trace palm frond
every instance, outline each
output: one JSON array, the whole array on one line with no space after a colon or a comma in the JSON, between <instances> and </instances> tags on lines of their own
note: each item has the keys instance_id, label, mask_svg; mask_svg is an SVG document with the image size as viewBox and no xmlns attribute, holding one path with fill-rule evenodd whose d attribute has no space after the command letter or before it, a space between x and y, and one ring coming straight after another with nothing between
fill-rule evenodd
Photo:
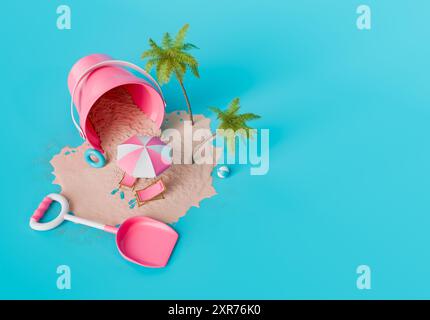
<instances>
[{"instance_id":1,"label":"palm frond","mask_svg":"<svg viewBox=\"0 0 430 320\"><path fill-rule=\"evenodd\" d=\"M224 112L220 109L216 107L209 107L208 109L215 113L217 116L219 120L220 117L223 113Z\"/></svg>"},{"instance_id":2,"label":"palm frond","mask_svg":"<svg viewBox=\"0 0 430 320\"><path fill-rule=\"evenodd\" d=\"M169 82L172 75L175 70L175 65L169 61L168 63L167 61L165 68L163 72L164 72L164 81L165 83Z\"/></svg>"},{"instance_id":3,"label":"palm frond","mask_svg":"<svg viewBox=\"0 0 430 320\"><path fill-rule=\"evenodd\" d=\"M155 52L157 52L161 50L161 49L156 43L153 39L150 38L149 40L149 44L151 48L155 50Z\"/></svg>"},{"instance_id":4,"label":"palm frond","mask_svg":"<svg viewBox=\"0 0 430 320\"><path fill-rule=\"evenodd\" d=\"M262 117L256 114L250 113L244 113L246 114L242 114L238 116L243 122L259 119Z\"/></svg>"},{"instance_id":5,"label":"palm frond","mask_svg":"<svg viewBox=\"0 0 430 320\"><path fill-rule=\"evenodd\" d=\"M237 96L237 98L234 98L229 105L228 110L227 108L226 114L231 115L232 115L238 112L240 108L240 100Z\"/></svg>"},{"instance_id":6,"label":"palm frond","mask_svg":"<svg viewBox=\"0 0 430 320\"><path fill-rule=\"evenodd\" d=\"M190 69L192 73L193 73L195 77L200 78L198 67L199 66L190 66Z\"/></svg>"},{"instance_id":7,"label":"palm frond","mask_svg":"<svg viewBox=\"0 0 430 320\"><path fill-rule=\"evenodd\" d=\"M148 60L145 66L145 70L148 72L150 72L155 64L158 62L158 59L153 59L155 58Z\"/></svg>"},{"instance_id":8,"label":"palm frond","mask_svg":"<svg viewBox=\"0 0 430 320\"><path fill-rule=\"evenodd\" d=\"M158 80L160 84L163 84L168 82L170 78L166 71L167 69L167 64L165 63L158 63L156 69L156 75Z\"/></svg>"},{"instance_id":9,"label":"palm frond","mask_svg":"<svg viewBox=\"0 0 430 320\"><path fill-rule=\"evenodd\" d=\"M184 74L187 68L189 68L193 74L195 76L199 78L200 77L198 69L198 63L196 59L191 55L187 53L183 52L180 53L174 56L177 63L181 65L184 70Z\"/></svg>"},{"instance_id":10,"label":"palm frond","mask_svg":"<svg viewBox=\"0 0 430 320\"><path fill-rule=\"evenodd\" d=\"M183 43L182 50L187 51L193 49L199 49L196 45L189 43L185 43L184 45Z\"/></svg>"},{"instance_id":11,"label":"palm frond","mask_svg":"<svg viewBox=\"0 0 430 320\"><path fill-rule=\"evenodd\" d=\"M182 47L189 27L189 24L185 24L179 31L176 36L174 45L176 46L174 47Z\"/></svg>"},{"instance_id":12,"label":"palm frond","mask_svg":"<svg viewBox=\"0 0 430 320\"><path fill-rule=\"evenodd\" d=\"M141 59L149 58L155 56L155 54L153 50L151 49L144 51L141 55Z\"/></svg>"},{"instance_id":13,"label":"palm frond","mask_svg":"<svg viewBox=\"0 0 430 320\"><path fill-rule=\"evenodd\" d=\"M162 42L162 47L165 49L169 49L172 45L172 39L169 33L167 32L166 32L163 37Z\"/></svg>"},{"instance_id":14,"label":"palm frond","mask_svg":"<svg viewBox=\"0 0 430 320\"><path fill-rule=\"evenodd\" d=\"M175 58L178 62L186 64L190 66L198 66L198 62L197 61L191 54L184 52L180 52L175 55Z\"/></svg>"}]
</instances>

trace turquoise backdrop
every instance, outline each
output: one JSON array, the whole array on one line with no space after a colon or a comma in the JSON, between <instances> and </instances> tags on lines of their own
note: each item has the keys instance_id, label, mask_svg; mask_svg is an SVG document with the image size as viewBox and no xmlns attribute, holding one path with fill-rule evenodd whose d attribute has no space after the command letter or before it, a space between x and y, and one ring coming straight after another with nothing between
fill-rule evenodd
<instances>
[{"instance_id":1,"label":"turquoise backdrop","mask_svg":"<svg viewBox=\"0 0 430 320\"><path fill-rule=\"evenodd\" d=\"M1 46L1 175L0 298L82 299L89 298L154 299L222 298L263 299L339 298L343 299L430 298L430 147L430 80L429 1L321 0L214 1L80 0L50 1L5 1L0 12ZM270 129L270 172L263 176L250 176L248 166L237 166L231 178L214 182L218 195L202 202L200 208L194 208L173 227L180 233L180 241L166 269L147 269L130 264L120 258L111 235L68 223L51 232L39 233L28 228L29 217L45 194L59 190L52 182L50 160L64 145L76 146L82 143L72 124L68 110L69 96L66 80L69 69L78 58L91 53L104 53L142 65L139 54L148 47L149 36L159 41L164 31L176 32L185 23L190 23L189 40L201 48L195 53L200 62L201 79L187 78L186 83L195 112L214 118L206 108L212 105L223 107L234 97L240 96L244 110L263 115L254 126ZM174 82L164 87L169 110L184 109L185 105L179 86ZM356 8L364 3L372 9L372 29L359 31L356 26ZM64 264L70 266L72 273L72 290L58 290L56 268ZM72 30L57 30L57 7L62 4L71 6ZM372 269L371 290L358 290L356 268L364 263Z\"/></svg>"}]
</instances>

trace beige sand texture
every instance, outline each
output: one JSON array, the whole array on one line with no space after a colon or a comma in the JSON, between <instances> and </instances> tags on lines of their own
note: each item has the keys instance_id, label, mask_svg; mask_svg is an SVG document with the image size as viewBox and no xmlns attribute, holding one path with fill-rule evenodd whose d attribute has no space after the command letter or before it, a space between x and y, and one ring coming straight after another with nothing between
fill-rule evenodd
<instances>
[{"instance_id":1,"label":"beige sand texture","mask_svg":"<svg viewBox=\"0 0 430 320\"><path fill-rule=\"evenodd\" d=\"M165 184L167 189L164 199L151 201L140 207L136 206L131 210L128 201L136 197L131 190L124 190L124 200L120 196L120 191L113 195L112 191L117 188L123 173L116 163L116 146L135 134L160 135L161 131L135 106L125 90L118 88L104 95L93 108L89 116L102 142L102 147L106 151L107 163L105 167L98 169L90 167L84 160L84 152L91 146L86 142L76 148L65 147L50 160L54 170L55 179L52 183L60 185L62 194L69 200L72 211L75 215L103 223L113 225L120 224L127 218L135 216L148 216L169 223L175 222L181 217L193 206L199 207L200 201L213 196L217 193L212 185L212 164L199 165L195 164L174 164L160 176ZM162 127L178 129L184 135L184 120L188 120L188 115L183 111L166 114L165 121ZM210 128L210 120L201 115L196 115L193 130L201 128ZM152 179L139 179L135 189L141 189L153 181ZM182 146L172 144L175 156L183 156L184 150L177 149Z\"/></svg>"}]
</instances>

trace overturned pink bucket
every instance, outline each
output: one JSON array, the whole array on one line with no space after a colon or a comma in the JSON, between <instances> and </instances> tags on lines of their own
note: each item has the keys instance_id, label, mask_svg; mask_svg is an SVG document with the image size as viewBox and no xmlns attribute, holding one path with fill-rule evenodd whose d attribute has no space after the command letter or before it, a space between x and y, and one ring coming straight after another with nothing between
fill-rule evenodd
<instances>
[{"instance_id":1,"label":"overturned pink bucket","mask_svg":"<svg viewBox=\"0 0 430 320\"><path fill-rule=\"evenodd\" d=\"M101 145L101 141L88 118L91 109L102 96L111 90L118 87L122 87L126 89L135 103L159 128L162 124L165 112L165 101L163 97L161 89L156 81L145 71L139 67L129 62L118 60L113 60L110 56L102 54L93 54L82 58L74 64L68 76L68 86L71 96L70 112L74 123L81 136L95 149L97 153L104 152ZM146 77L142 78L136 76L126 69L127 68L134 70ZM74 104L79 116L79 123L75 120L74 113Z\"/></svg>"}]
</instances>

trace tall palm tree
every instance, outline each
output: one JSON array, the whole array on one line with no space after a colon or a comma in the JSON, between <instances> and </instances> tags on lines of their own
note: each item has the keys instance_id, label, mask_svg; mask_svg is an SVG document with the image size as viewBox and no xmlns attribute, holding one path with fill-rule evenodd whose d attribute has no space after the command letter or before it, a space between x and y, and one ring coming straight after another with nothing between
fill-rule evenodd
<instances>
[{"instance_id":1,"label":"tall palm tree","mask_svg":"<svg viewBox=\"0 0 430 320\"><path fill-rule=\"evenodd\" d=\"M235 140L236 134L240 134L245 138L250 138L252 135L251 127L248 126L247 121L249 121L261 118L260 116L252 113L239 114L240 106L240 99L235 97L231 102L226 110L224 111L216 107L210 107L209 109L214 112L217 116L217 118L220 122L216 131L197 146L193 154L193 158L200 150L204 145L215 139L218 133L219 133L225 137L227 141L227 151L234 153L235 149Z\"/></svg>"},{"instance_id":2,"label":"tall palm tree","mask_svg":"<svg viewBox=\"0 0 430 320\"><path fill-rule=\"evenodd\" d=\"M188 95L183 83L185 74L188 69L192 72L193 75L199 78L198 63L196 59L186 51L193 49L197 49L197 47L190 43L185 43L185 38L189 25L185 24L179 31L174 40L168 32L164 34L161 45L158 45L154 40L150 39L149 40L150 49L146 50L141 57L143 59L148 58L145 68L149 73L155 66L157 79L161 85L170 81L172 75L174 74L179 82L186 101L191 122L194 124L194 121L191 106Z\"/></svg>"}]
</instances>

